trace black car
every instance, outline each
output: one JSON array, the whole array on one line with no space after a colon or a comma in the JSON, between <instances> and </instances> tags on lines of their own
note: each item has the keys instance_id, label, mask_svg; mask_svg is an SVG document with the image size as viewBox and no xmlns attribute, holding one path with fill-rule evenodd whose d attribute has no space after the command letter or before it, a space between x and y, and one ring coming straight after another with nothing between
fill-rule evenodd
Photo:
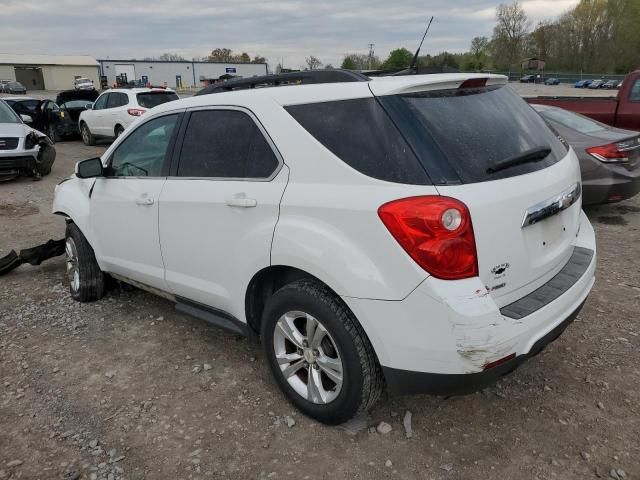
<instances>
[{"instance_id":1,"label":"black car","mask_svg":"<svg viewBox=\"0 0 640 480\"><path fill-rule=\"evenodd\" d=\"M59 141L65 137L79 135L78 119L81 112L86 110L87 104L93 103L99 94L96 90L68 90L58 93L55 102L48 100L39 100L28 97L22 98L5 98L6 102L19 114L32 118L28 124L34 128L46 134L54 142Z\"/></svg>"},{"instance_id":2,"label":"black car","mask_svg":"<svg viewBox=\"0 0 640 480\"><path fill-rule=\"evenodd\" d=\"M520 83L536 83L536 76L534 75L526 75L522 77L519 79Z\"/></svg>"},{"instance_id":3,"label":"black car","mask_svg":"<svg viewBox=\"0 0 640 480\"><path fill-rule=\"evenodd\" d=\"M42 114L41 121L42 131L46 133L52 141L56 142L65 137L79 135L78 120L81 112L87 109L87 104L92 104L100 94L95 90L68 90L60 92L57 96L55 103L48 100L43 101L41 108Z\"/></svg>"},{"instance_id":4,"label":"black car","mask_svg":"<svg viewBox=\"0 0 640 480\"><path fill-rule=\"evenodd\" d=\"M536 104L532 106L573 148L579 160L582 178L584 205L616 202L630 198L640 192L640 133L609 126L579 114L556 107Z\"/></svg>"},{"instance_id":5,"label":"black car","mask_svg":"<svg viewBox=\"0 0 640 480\"><path fill-rule=\"evenodd\" d=\"M27 90L21 83L14 81L10 81L2 84L2 93L15 94L26 94Z\"/></svg>"}]
</instances>

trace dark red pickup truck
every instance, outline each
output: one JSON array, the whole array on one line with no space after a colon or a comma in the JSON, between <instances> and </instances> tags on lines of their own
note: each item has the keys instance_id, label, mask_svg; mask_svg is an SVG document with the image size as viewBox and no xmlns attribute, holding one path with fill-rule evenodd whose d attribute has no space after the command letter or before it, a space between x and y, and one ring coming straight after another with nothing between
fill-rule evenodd
<instances>
[{"instance_id":1,"label":"dark red pickup truck","mask_svg":"<svg viewBox=\"0 0 640 480\"><path fill-rule=\"evenodd\" d=\"M636 70L625 77L622 85L616 97L550 97L544 96L525 98L526 102L537 104L549 105L562 108L582 114L609 125L630 130L640 131L640 70Z\"/></svg>"}]
</instances>

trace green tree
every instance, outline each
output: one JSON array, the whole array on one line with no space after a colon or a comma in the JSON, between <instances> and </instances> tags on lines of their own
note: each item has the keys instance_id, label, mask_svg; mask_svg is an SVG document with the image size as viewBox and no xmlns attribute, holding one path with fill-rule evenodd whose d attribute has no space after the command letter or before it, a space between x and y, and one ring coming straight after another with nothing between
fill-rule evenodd
<instances>
[{"instance_id":1,"label":"green tree","mask_svg":"<svg viewBox=\"0 0 640 480\"><path fill-rule=\"evenodd\" d=\"M492 40L494 60L501 66L510 69L512 65L520 62L525 40L527 38L530 22L522 6L518 0L509 5L501 4L496 8L496 17L497 23L494 29Z\"/></svg>"},{"instance_id":2,"label":"green tree","mask_svg":"<svg viewBox=\"0 0 640 480\"><path fill-rule=\"evenodd\" d=\"M354 59L350 56L346 55L344 58L341 65L341 68L345 69L349 69L353 70L357 68Z\"/></svg>"},{"instance_id":3,"label":"green tree","mask_svg":"<svg viewBox=\"0 0 640 480\"><path fill-rule=\"evenodd\" d=\"M388 57L383 64L382 68L386 70L399 70L404 69L409 67L413 58L413 54L405 48L399 48L390 52Z\"/></svg>"},{"instance_id":4,"label":"green tree","mask_svg":"<svg viewBox=\"0 0 640 480\"><path fill-rule=\"evenodd\" d=\"M348 54L345 54L342 64L342 68L354 69L361 70L374 69L378 69L381 63L379 57L372 55L370 59L369 54L363 54L352 53ZM348 65L350 66L343 66Z\"/></svg>"}]
</instances>

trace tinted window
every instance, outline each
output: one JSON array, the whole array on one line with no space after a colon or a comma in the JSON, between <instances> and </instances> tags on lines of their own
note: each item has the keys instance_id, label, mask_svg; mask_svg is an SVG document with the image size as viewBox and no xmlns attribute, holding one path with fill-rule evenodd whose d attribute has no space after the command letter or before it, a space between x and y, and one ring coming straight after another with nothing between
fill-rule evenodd
<instances>
[{"instance_id":1,"label":"tinted window","mask_svg":"<svg viewBox=\"0 0 640 480\"><path fill-rule=\"evenodd\" d=\"M109 98L108 99L106 108L114 108L122 106L127 105L128 101L128 96L124 93L118 92L114 92L109 94Z\"/></svg>"},{"instance_id":2,"label":"tinted window","mask_svg":"<svg viewBox=\"0 0 640 480\"><path fill-rule=\"evenodd\" d=\"M547 167L555 163L566 155L566 149L540 116L509 87L490 87L488 88L426 92L399 96L400 100L413 115L419 126L422 140L428 147L429 159L422 159L425 166L431 161L448 162L463 183L470 183L494 180L533 172ZM526 152L542 148L551 148L551 153L543 159L533 162L521 163L490 173L490 169L502 161L516 158Z\"/></svg>"},{"instance_id":3,"label":"tinted window","mask_svg":"<svg viewBox=\"0 0 640 480\"><path fill-rule=\"evenodd\" d=\"M545 119L556 122L568 128L584 134L599 132L605 129L603 125L587 117L559 108L545 108L539 111L539 112Z\"/></svg>"},{"instance_id":4,"label":"tinted window","mask_svg":"<svg viewBox=\"0 0 640 480\"><path fill-rule=\"evenodd\" d=\"M278 166L278 160L264 136L253 120L243 112L231 110L206 110L192 113L185 133L177 175L188 177L237 178L268 178Z\"/></svg>"},{"instance_id":5,"label":"tinted window","mask_svg":"<svg viewBox=\"0 0 640 480\"><path fill-rule=\"evenodd\" d=\"M287 111L312 135L329 150L343 161L360 172L371 177L392 182L412 184L426 184L430 183L425 171L419 164L414 154L386 113L374 98L367 98L299 105L286 107Z\"/></svg>"},{"instance_id":6,"label":"tinted window","mask_svg":"<svg viewBox=\"0 0 640 480\"><path fill-rule=\"evenodd\" d=\"M107 101L108 97L112 94L108 93L106 93L102 95L95 101L95 103L92 109L97 110L104 109L106 106Z\"/></svg>"},{"instance_id":7,"label":"tinted window","mask_svg":"<svg viewBox=\"0 0 640 480\"><path fill-rule=\"evenodd\" d=\"M10 101L9 103L13 106L16 111L20 111L22 113L32 113L37 111L39 106L41 102L38 100L20 100L16 101Z\"/></svg>"},{"instance_id":8,"label":"tinted window","mask_svg":"<svg viewBox=\"0 0 640 480\"><path fill-rule=\"evenodd\" d=\"M178 115L168 115L151 120L141 125L124 140L116 149L112 155L108 176L114 176L157 177L165 175L165 160L167 152L177 120Z\"/></svg>"},{"instance_id":9,"label":"tinted window","mask_svg":"<svg viewBox=\"0 0 640 480\"><path fill-rule=\"evenodd\" d=\"M633 101L640 101L640 79L635 81L634 85L632 87L630 94L630 100Z\"/></svg>"},{"instance_id":10,"label":"tinted window","mask_svg":"<svg viewBox=\"0 0 640 480\"><path fill-rule=\"evenodd\" d=\"M137 93L137 101L140 106L146 108L152 108L161 104L169 102L178 99L178 95L173 92L166 92L163 91L159 92L155 92Z\"/></svg>"}]
</instances>

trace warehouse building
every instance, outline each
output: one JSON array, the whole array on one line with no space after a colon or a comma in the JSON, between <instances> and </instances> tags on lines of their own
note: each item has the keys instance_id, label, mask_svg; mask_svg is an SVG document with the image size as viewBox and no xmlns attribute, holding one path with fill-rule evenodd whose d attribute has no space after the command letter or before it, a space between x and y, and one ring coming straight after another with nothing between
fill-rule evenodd
<instances>
[{"instance_id":1,"label":"warehouse building","mask_svg":"<svg viewBox=\"0 0 640 480\"><path fill-rule=\"evenodd\" d=\"M132 81L157 86L164 86L175 88L200 87L212 82L236 76L245 78L255 76L266 75L268 72L266 63L255 64L251 63L222 63L187 61L166 61L152 60L148 61L128 60L108 60L98 60L100 67L100 76L106 77L106 81L109 86L117 84L125 84Z\"/></svg>"},{"instance_id":2,"label":"warehouse building","mask_svg":"<svg viewBox=\"0 0 640 480\"><path fill-rule=\"evenodd\" d=\"M99 86L99 64L93 57L82 55L42 55L38 54L32 55L8 54L0 53L0 79L17 81L24 85L27 90L64 90L74 88L74 78L79 77L86 77L93 81L95 86Z\"/></svg>"}]
</instances>

